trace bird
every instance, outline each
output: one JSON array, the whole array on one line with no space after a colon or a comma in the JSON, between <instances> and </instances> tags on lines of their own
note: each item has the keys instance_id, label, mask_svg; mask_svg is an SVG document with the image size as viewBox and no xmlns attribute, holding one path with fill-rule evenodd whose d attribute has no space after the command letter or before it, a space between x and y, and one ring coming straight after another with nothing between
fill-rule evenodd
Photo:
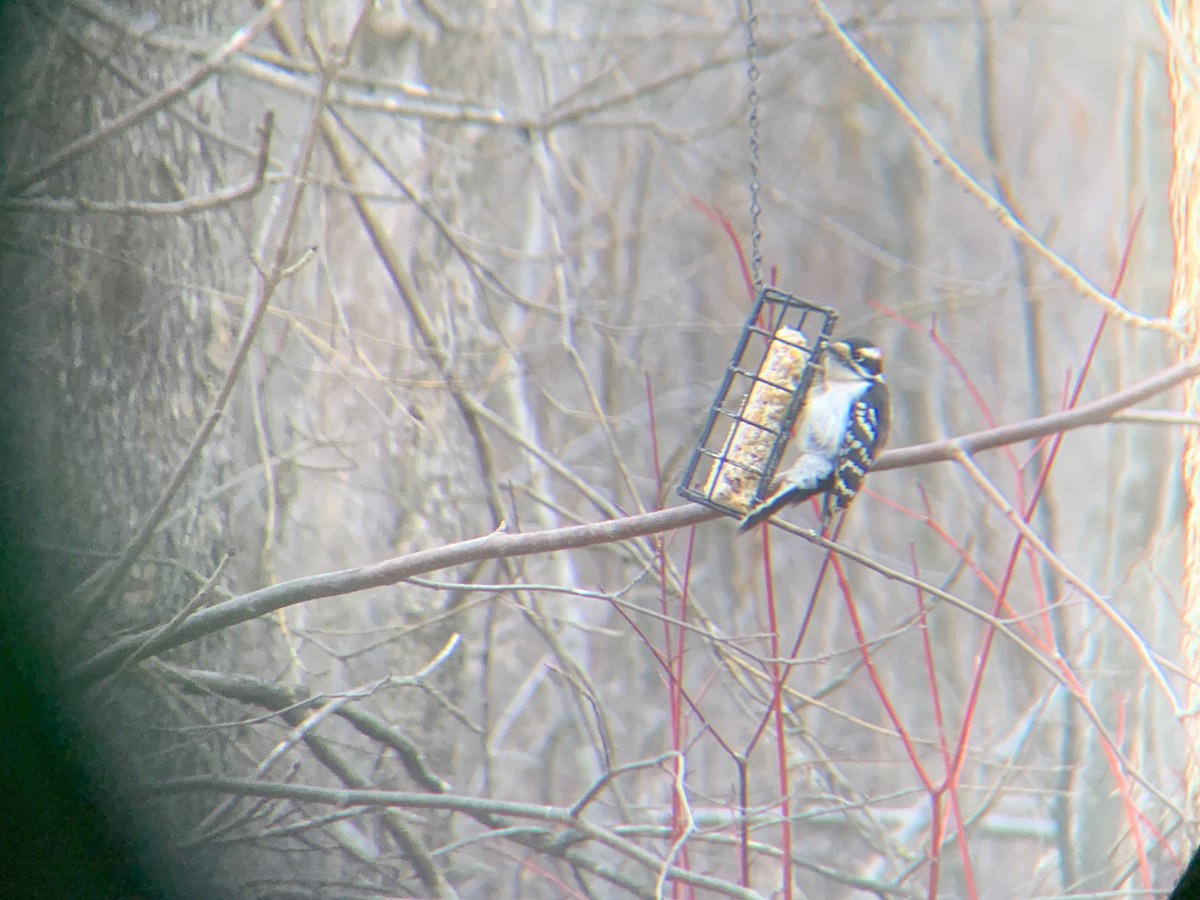
<instances>
[{"instance_id":1,"label":"bird","mask_svg":"<svg viewBox=\"0 0 1200 900\"><path fill-rule=\"evenodd\" d=\"M737 529L740 534L791 505L824 493L821 530L825 530L833 516L847 507L858 492L888 437L891 422L890 395L883 373L883 353L876 344L860 337L825 342L817 372L802 406L792 441L799 451L793 464L773 481L767 497L748 511Z\"/></svg>"}]
</instances>

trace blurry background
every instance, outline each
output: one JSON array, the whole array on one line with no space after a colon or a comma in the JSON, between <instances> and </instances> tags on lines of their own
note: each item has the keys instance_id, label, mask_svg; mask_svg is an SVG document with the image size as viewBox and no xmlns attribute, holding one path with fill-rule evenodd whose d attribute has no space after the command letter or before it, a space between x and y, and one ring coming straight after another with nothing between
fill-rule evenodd
<instances>
[{"instance_id":1,"label":"blurry background","mask_svg":"<svg viewBox=\"0 0 1200 900\"><path fill-rule=\"evenodd\" d=\"M790 847L795 896L1115 896L1170 885L1192 845L1182 818L1183 733L1172 705L1180 638L1180 425L1127 421L1067 434L1030 523L1057 557L1032 552L970 473L951 463L878 473L848 516L840 539L871 558L1009 620L1023 647L962 610L847 561L841 586L818 549L779 531L736 539L730 521L574 551L454 566L412 581L286 607L127 665L87 668L106 648L139 646L198 610L270 585L488 534L588 523L675 505L678 478L751 302L738 258L749 254L748 43L737 3L492 2L70 2L0 6L7 75L0 83L0 292L7 306L13 448L28 463L5 478L27 510L20 551L39 568L30 620L87 726L104 808L153 832L176 871L159 888L216 896L654 896L664 859L707 878L696 896L785 890L780 854ZM895 410L891 447L931 441L1060 409L1082 371L1103 310L1064 283L928 157L878 88L857 71L805 1L758 2L763 254L769 282L841 310L840 334L868 334L886 349ZM1165 316L1171 286L1170 121L1162 14L1154 2L871 2L837 3L833 14L981 185L1104 291L1113 289L1127 254L1120 300L1144 316ZM1082 388L1084 403L1169 367L1176 351L1165 335L1109 320ZM318 788L372 788L477 799L478 808L335 806L328 795L249 797L231 785L163 787L199 776ZM1049 458L1048 444L983 453L978 466L1023 511ZM571 836L565 814L600 778L619 769L582 814L613 840ZM1077 573L1133 626L1121 627L1063 573ZM804 628L781 702L772 714L772 683ZM563 821L539 820L505 802L550 805ZM688 810L697 829L671 850ZM767 639L774 604L780 648ZM1178 391L1148 405L1178 408Z\"/></svg>"}]
</instances>

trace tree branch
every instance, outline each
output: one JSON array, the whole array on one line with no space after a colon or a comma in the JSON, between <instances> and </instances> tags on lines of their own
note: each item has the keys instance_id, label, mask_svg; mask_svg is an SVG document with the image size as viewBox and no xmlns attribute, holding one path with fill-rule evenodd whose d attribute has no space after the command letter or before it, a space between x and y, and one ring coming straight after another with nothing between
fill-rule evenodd
<instances>
[{"instance_id":1,"label":"tree branch","mask_svg":"<svg viewBox=\"0 0 1200 900\"><path fill-rule=\"evenodd\" d=\"M1083 427L1111 423L1119 412L1194 378L1200 375L1200 357L1194 357L1171 367L1139 383L1092 402L1066 410L953 438L893 450L884 453L874 467L875 471L902 468L955 459L956 447L972 454Z\"/></svg>"},{"instance_id":2,"label":"tree branch","mask_svg":"<svg viewBox=\"0 0 1200 900\"><path fill-rule=\"evenodd\" d=\"M619 541L694 525L717 518L720 513L698 505L683 506L586 525L509 535L501 530L478 538L434 548L364 566L307 576L265 587L192 614L167 633L148 638L144 633L125 636L68 673L68 680L90 682L107 677L128 661L143 659L282 608L308 601L394 585L409 578L453 566L490 559L548 553ZM1200 375L1200 357L1171 367L1139 383L1095 401L1071 409L954 438L884 452L875 468L885 470L953 460L959 451L974 453L1079 428L1109 423L1120 412Z\"/></svg>"},{"instance_id":3,"label":"tree branch","mask_svg":"<svg viewBox=\"0 0 1200 900\"><path fill-rule=\"evenodd\" d=\"M679 883L692 885L726 896L754 899L762 895L722 879L668 865L664 868L662 859L639 845L573 814L571 810L561 807L451 794L430 794L398 791L325 788L295 784L283 784L231 778L198 776L181 778L152 785L150 791L158 796L193 793L221 793L309 803L323 803L339 807L362 806L454 811L477 817L504 816L568 828L579 833L586 839L599 843L654 872L665 871L666 878Z\"/></svg>"},{"instance_id":4,"label":"tree branch","mask_svg":"<svg viewBox=\"0 0 1200 900\"><path fill-rule=\"evenodd\" d=\"M274 20L284 5L283 0L270 0L252 20L234 32L227 41L210 54L201 64L186 76L154 95L143 99L116 116L103 120L95 129L72 142L25 172L18 173L2 187L6 196L15 197L35 186L64 165L84 155L107 139L126 130L189 93L219 70L231 58L251 44Z\"/></svg>"},{"instance_id":5,"label":"tree branch","mask_svg":"<svg viewBox=\"0 0 1200 900\"><path fill-rule=\"evenodd\" d=\"M271 139L274 127L274 111L267 111L259 131L259 144L254 171L244 183L231 188L220 189L206 194L173 201L129 201L113 202L96 200L84 197L66 198L41 197L0 199L0 209L5 212L32 211L74 215L90 213L124 216L171 216L192 215L229 205L258 193L264 185L269 164Z\"/></svg>"},{"instance_id":6,"label":"tree branch","mask_svg":"<svg viewBox=\"0 0 1200 900\"><path fill-rule=\"evenodd\" d=\"M824 0L808 0L817 17L840 46L847 58L876 88L918 140L937 167L951 176L967 194L977 201L1021 246L1031 251L1079 293L1095 302L1115 319L1124 323L1166 333L1177 338L1181 337L1177 325L1169 319L1150 317L1133 312L1092 282L1075 266L1051 248L1038 236L1006 205L990 193L950 152L929 129L906 99L835 17Z\"/></svg>"}]
</instances>

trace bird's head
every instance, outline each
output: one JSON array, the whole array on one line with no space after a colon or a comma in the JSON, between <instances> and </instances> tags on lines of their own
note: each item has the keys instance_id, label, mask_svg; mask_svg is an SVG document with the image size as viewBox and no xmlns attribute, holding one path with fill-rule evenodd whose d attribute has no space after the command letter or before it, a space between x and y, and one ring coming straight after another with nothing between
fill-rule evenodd
<instances>
[{"instance_id":1,"label":"bird's head","mask_svg":"<svg viewBox=\"0 0 1200 900\"><path fill-rule=\"evenodd\" d=\"M854 337L830 341L825 344L827 378L879 381L883 378L883 354L878 346L866 339Z\"/></svg>"}]
</instances>

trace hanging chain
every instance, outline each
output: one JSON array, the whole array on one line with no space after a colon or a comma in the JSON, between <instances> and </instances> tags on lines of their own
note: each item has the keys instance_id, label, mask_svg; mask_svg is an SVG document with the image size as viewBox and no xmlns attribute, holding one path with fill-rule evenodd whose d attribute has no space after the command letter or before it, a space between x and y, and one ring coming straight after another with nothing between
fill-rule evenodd
<instances>
[{"instance_id":1,"label":"hanging chain","mask_svg":"<svg viewBox=\"0 0 1200 900\"><path fill-rule=\"evenodd\" d=\"M746 0L746 27L749 90L747 96L749 108L749 140L750 160L749 177L751 244L751 275L756 295L762 292L763 286L760 215L762 211L759 196L760 191L759 174L759 104L760 98L758 88L761 74L758 66L757 17L754 0Z\"/></svg>"}]
</instances>

